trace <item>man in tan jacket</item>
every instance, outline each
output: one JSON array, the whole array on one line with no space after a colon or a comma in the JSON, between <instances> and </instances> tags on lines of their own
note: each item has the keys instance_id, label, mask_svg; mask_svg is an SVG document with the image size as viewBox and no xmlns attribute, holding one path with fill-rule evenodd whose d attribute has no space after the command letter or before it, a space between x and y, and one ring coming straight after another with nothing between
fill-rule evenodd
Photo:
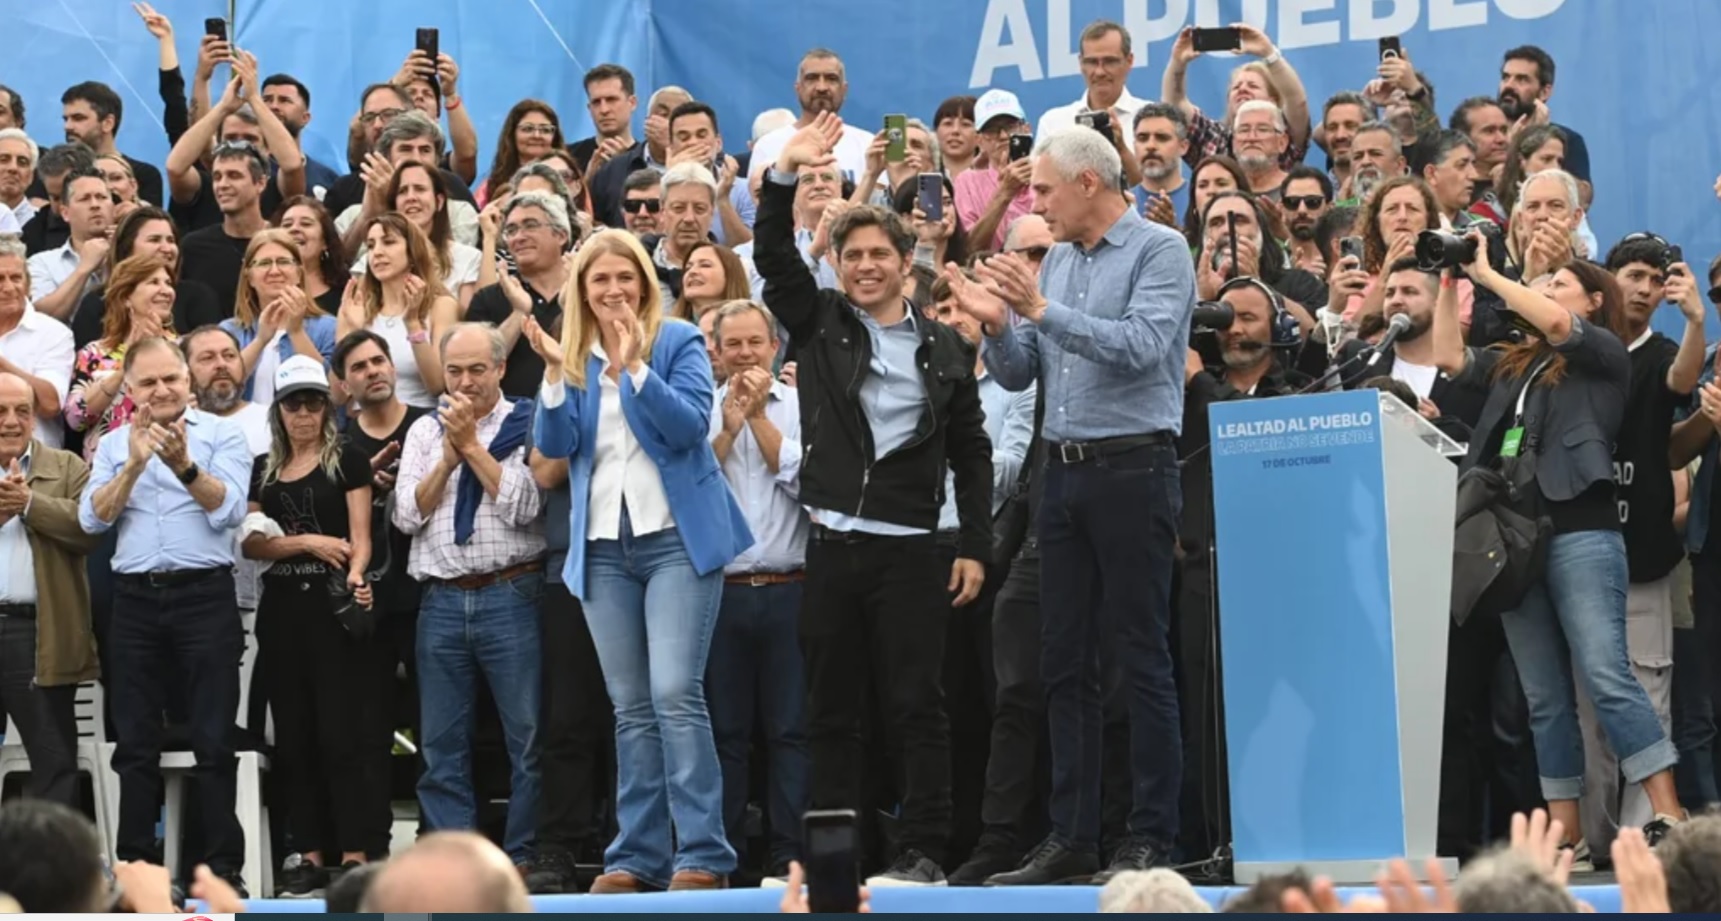
<instances>
[{"instance_id":1,"label":"man in tan jacket","mask_svg":"<svg viewBox=\"0 0 1721 921\"><path fill-rule=\"evenodd\" d=\"M85 533L79 525L77 505L88 478L88 466L74 453L48 447L34 439L35 401L32 386L16 374L0 373L0 716L9 716L21 735L32 767L29 795L77 807L77 733L74 703L77 684L98 678L99 668L91 624L85 555L99 538Z\"/></svg>"}]
</instances>

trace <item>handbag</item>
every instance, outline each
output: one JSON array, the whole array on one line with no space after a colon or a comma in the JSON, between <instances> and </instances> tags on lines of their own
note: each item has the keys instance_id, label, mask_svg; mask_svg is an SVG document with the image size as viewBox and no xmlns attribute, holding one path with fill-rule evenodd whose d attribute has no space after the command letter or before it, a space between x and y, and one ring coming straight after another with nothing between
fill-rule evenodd
<instances>
[{"instance_id":1,"label":"handbag","mask_svg":"<svg viewBox=\"0 0 1721 921\"><path fill-rule=\"evenodd\" d=\"M1499 616L1518 607L1529 590L1544 574L1551 527L1536 480L1540 432L1540 413L1525 414L1526 401L1536 377L1546 366L1546 360L1532 371L1519 398L1513 428L1523 427L1518 449L1514 455L1501 455L1470 468L1460 476L1457 487L1450 612L1454 622L1461 626L1472 616Z\"/></svg>"},{"instance_id":2,"label":"handbag","mask_svg":"<svg viewBox=\"0 0 1721 921\"><path fill-rule=\"evenodd\" d=\"M1039 453L1041 445L1040 430L1043 417L1044 400L1043 391L1036 396L1032 435L1024 460L1009 494L1000 505L993 519L994 545L992 562L1000 583L1026 540L1030 521L1032 517L1030 483L1033 470L1040 460Z\"/></svg>"},{"instance_id":3,"label":"handbag","mask_svg":"<svg viewBox=\"0 0 1721 921\"><path fill-rule=\"evenodd\" d=\"M347 584L345 570L332 570L328 573L327 589L329 593L332 612L338 623L356 640L367 640L375 635L381 616L377 610L375 597L370 608L358 603L354 592ZM374 557L366 574L367 583L374 587L378 580L391 566L391 542L387 540L385 527L384 539L379 542L373 536L373 548L380 544L380 553ZM383 504L384 522L392 520L396 495L391 491Z\"/></svg>"}]
</instances>

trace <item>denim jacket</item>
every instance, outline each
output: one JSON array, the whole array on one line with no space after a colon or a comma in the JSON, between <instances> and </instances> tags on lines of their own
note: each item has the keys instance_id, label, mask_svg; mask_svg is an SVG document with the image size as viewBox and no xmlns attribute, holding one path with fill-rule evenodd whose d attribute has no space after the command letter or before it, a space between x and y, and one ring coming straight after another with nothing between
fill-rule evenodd
<instances>
[{"instance_id":1,"label":"denim jacket","mask_svg":"<svg viewBox=\"0 0 1721 921\"><path fill-rule=\"evenodd\" d=\"M304 329L318 350L326 367L330 361L336 345L336 329L337 321L334 316L322 315L304 318ZM244 327L233 317L220 322L221 327L231 333L238 339L242 350L257 338L257 329L255 325ZM283 361L294 353L294 347L289 337L283 336L277 344L279 356ZM250 400L253 394L254 375L245 381L244 398Z\"/></svg>"}]
</instances>

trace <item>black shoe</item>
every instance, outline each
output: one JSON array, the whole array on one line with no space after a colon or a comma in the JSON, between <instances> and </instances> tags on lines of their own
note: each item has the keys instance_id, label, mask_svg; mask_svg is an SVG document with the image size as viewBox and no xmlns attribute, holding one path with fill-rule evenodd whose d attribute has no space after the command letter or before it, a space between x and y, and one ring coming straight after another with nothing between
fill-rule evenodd
<instances>
[{"instance_id":1,"label":"black shoe","mask_svg":"<svg viewBox=\"0 0 1721 921\"><path fill-rule=\"evenodd\" d=\"M984 882L984 886L1057 885L1086 883L1099 869L1098 855L1092 851L1078 851L1055 835L1044 840L1031 851L1018 869L993 875Z\"/></svg>"},{"instance_id":2,"label":"black shoe","mask_svg":"<svg viewBox=\"0 0 1721 921\"><path fill-rule=\"evenodd\" d=\"M571 852L558 848L542 850L533 860L530 871L524 879L530 894L559 894L577 891L575 862Z\"/></svg>"},{"instance_id":3,"label":"black shoe","mask_svg":"<svg viewBox=\"0 0 1721 921\"><path fill-rule=\"evenodd\" d=\"M866 880L866 886L873 888L943 886L948 883L940 865L919 851L911 848L905 851L883 872Z\"/></svg>"},{"instance_id":4,"label":"black shoe","mask_svg":"<svg viewBox=\"0 0 1721 921\"><path fill-rule=\"evenodd\" d=\"M216 874L231 886L239 899L247 900L251 897L243 879L241 872L236 870L232 870Z\"/></svg>"},{"instance_id":5,"label":"black shoe","mask_svg":"<svg viewBox=\"0 0 1721 921\"><path fill-rule=\"evenodd\" d=\"M1670 815L1658 813L1654 817L1651 822L1642 827L1642 831L1649 846L1653 848L1659 845L1672 829L1682 821L1680 818Z\"/></svg>"},{"instance_id":6,"label":"black shoe","mask_svg":"<svg viewBox=\"0 0 1721 921\"><path fill-rule=\"evenodd\" d=\"M966 862L948 876L949 886L969 887L982 886L992 876L1014 870L1022 865L1022 857L1016 849L1004 843L982 842Z\"/></svg>"},{"instance_id":7,"label":"black shoe","mask_svg":"<svg viewBox=\"0 0 1721 921\"><path fill-rule=\"evenodd\" d=\"M1105 871L1094 876L1091 881L1094 885L1104 885L1120 873L1135 870L1145 871L1153 868L1170 866L1169 849L1164 849L1143 839L1131 839L1116 852L1111 863Z\"/></svg>"},{"instance_id":8,"label":"black shoe","mask_svg":"<svg viewBox=\"0 0 1721 921\"><path fill-rule=\"evenodd\" d=\"M321 898L330 882L328 870L312 862L299 853L288 854L284 861L277 879L277 897L290 899Z\"/></svg>"}]
</instances>

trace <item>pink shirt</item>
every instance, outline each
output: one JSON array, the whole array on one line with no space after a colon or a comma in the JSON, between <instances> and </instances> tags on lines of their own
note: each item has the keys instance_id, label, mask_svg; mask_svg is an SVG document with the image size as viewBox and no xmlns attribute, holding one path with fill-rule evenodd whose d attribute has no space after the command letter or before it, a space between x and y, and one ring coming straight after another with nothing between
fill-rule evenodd
<instances>
[{"instance_id":1,"label":"pink shirt","mask_svg":"<svg viewBox=\"0 0 1721 921\"><path fill-rule=\"evenodd\" d=\"M979 222L1000 184L999 172L993 168L966 170L953 181L954 200L958 216L964 228L972 228ZM1018 218L1031 213L1033 198L1032 190L1024 186L1007 208L1003 219L999 222L992 241L972 241L971 247L1002 250L1009 226Z\"/></svg>"},{"instance_id":2,"label":"pink shirt","mask_svg":"<svg viewBox=\"0 0 1721 921\"><path fill-rule=\"evenodd\" d=\"M1474 287L1470 280L1461 278L1456 281L1456 288L1461 326L1466 329L1470 327L1474 296ZM1373 293L1379 285L1379 277L1370 280L1362 295L1351 297L1344 312L1343 317L1346 322L1354 325L1367 296Z\"/></svg>"}]
</instances>

